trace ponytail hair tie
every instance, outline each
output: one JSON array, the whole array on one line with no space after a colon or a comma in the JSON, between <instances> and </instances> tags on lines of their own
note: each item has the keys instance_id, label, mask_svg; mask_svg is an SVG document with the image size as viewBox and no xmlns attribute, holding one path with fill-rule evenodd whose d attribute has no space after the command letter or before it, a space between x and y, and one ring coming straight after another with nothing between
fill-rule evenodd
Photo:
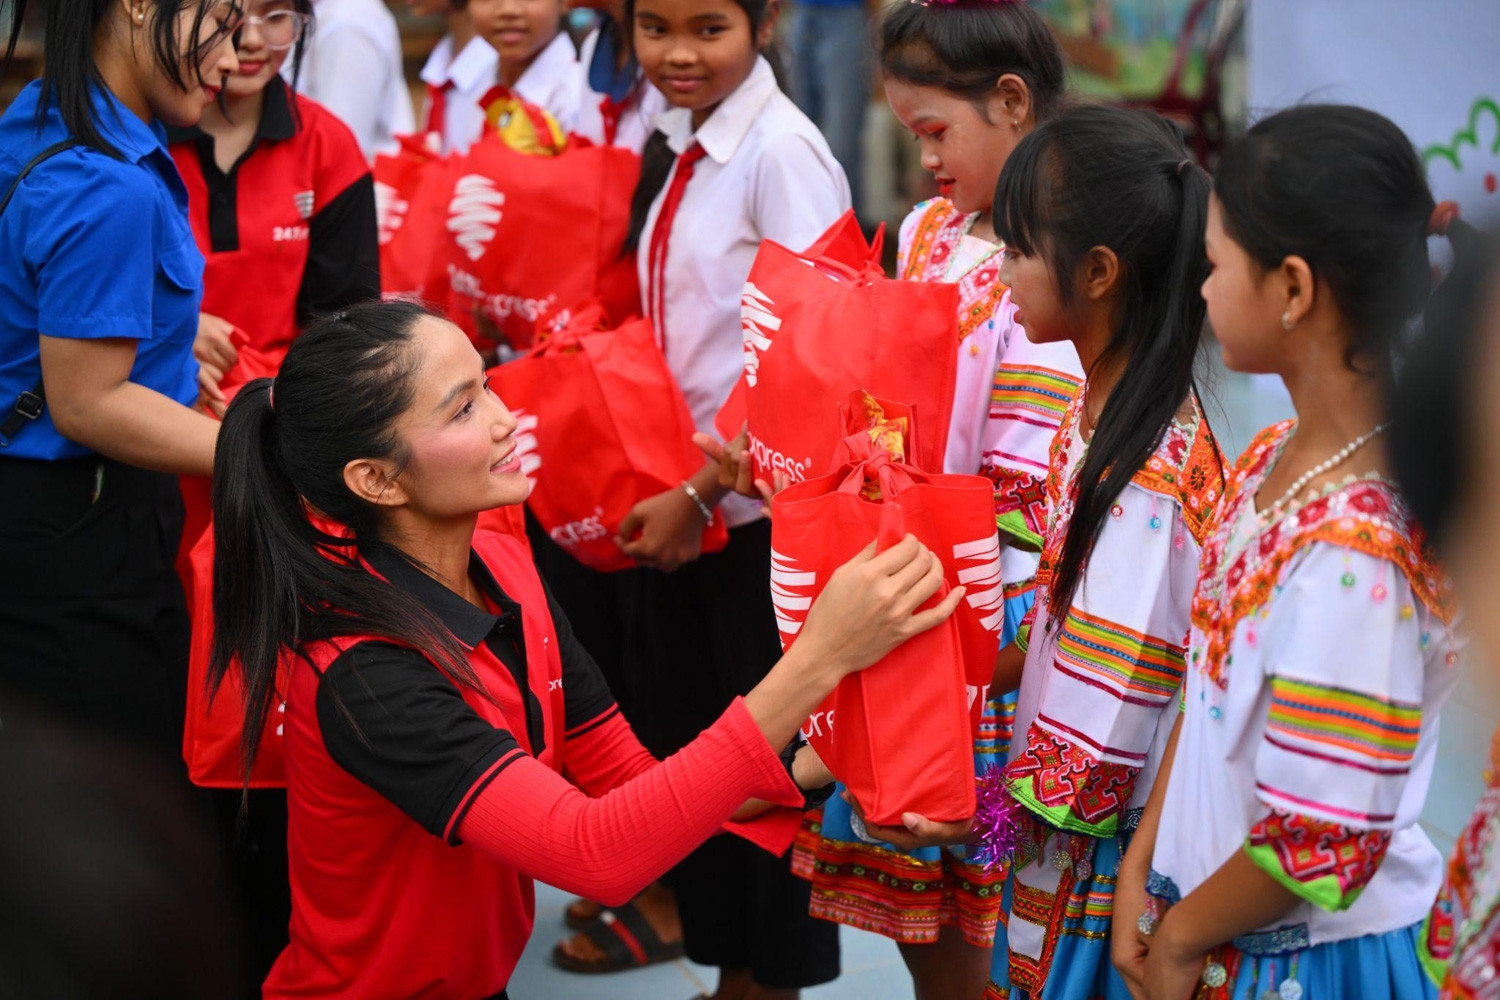
<instances>
[{"instance_id":1,"label":"ponytail hair tie","mask_svg":"<svg viewBox=\"0 0 1500 1000\"><path fill-rule=\"evenodd\" d=\"M1451 223L1460 217L1460 210L1458 204L1453 201L1444 201L1437 204L1434 208L1427 224L1425 235L1430 237L1435 236L1446 237Z\"/></svg>"},{"instance_id":2,"label":"ponytail hair tie","mask_svg":"<svg viewBox=\"0 0 1500 1000\"><path fill-rule=\"evenodd\" d=\"M331 316L332 321L339 323L347 323L349 320L349 314L347 310L341 310Z\"/></svg>"},{"instance_id":3,"label":"ponytail hair tie","mask_svg":"<svg viewBox=\"0 0 1500 1000\"><path fill-rule=\"evenodd\" d=\"M1192 162L1191 158L1184 158L1176 164L1175 172L1176 176L1180 178L1183 176L1184 170L1191 166Z\"/></svg>"},{"instance_id":4,"label":"ponytail hair tie","mask_svg":"<svg viewBox=\"0 0 1500 1000\"><path fill-rule=\"evenodd\" d=\"M268 387L268 407L273 414L275 410L274 401L275 379L274 377L270 379L270 384Z\"/></svg>"}]
</instances>

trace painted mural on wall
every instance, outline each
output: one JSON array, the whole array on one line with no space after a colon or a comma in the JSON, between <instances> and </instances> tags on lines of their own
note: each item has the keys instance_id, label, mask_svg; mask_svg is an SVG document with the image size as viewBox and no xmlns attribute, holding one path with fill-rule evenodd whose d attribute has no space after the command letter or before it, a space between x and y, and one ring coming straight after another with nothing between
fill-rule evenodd
<instances>
[{"instance_id":1,"label":"painted mural on wall","mask_svg":"<svg viewBox=\"0 0 1500 1000\"><path fill-rule=\"evenodd\" d=\"M1158 96L1166 84L1187 16L1197 0L1037 0L1035 5L1056 29L1072 64L1077 88L1084 93L1109 98L1142 99ZM1183 91L1194 95L1201 87L1203 67L1200 44L1184 68ZM1197 31L1204 33L1211 18L1204 18Z\"/></svg>"}]
</instances>

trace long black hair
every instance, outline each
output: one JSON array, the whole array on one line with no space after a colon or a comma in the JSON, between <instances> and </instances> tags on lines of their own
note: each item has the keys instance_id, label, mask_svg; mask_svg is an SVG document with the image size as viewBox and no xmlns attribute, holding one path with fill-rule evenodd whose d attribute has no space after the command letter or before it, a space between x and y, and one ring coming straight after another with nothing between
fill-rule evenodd
<instances>
[{"instance_id":1,"label":"long black hair","mask_svg":"<svg viewBox=\"0 0 1500 1000\"><path fill-rule=\"evenodd\" d=\"M956 0L942 3L901 3L889 5L881 21L876 44L880 67L886 76L914 85L942 88L982 108L1002 75L1015 74L1027 83L1036 123L1050 119L1061 106L1065 87L1065 62L1060 46L1040 14L1020 0Z\"/></svg>"},{"instance_id":2,"label":"long black hair","mask_svg":"<svg viewBox=\"0 0 1500 1000\"><path fill-rule=\"evenodd\" d=\"M1495 301L1494 292L1500 285L1500 241L1459 222L1450 223L1447 234L1454 248L1454 267L1434 293L1424 316L1421 332L1404 356L1391 402L1392 427L1390 432L1392 457L1401 490L1430 537L1441 547L1452 517L1470 484L1476 455L1473 425L1477 397L1485 388L1478 381L1480 355L1494 346L1483 343L1487 317L1483 307Z\"/></svg>"},{"instance_id":3,"label":"long black hair","mask_svg":"<svg viewBox=\"0 0 1500 1000\"><path fill-rule=\"evenodd\" d=\"M1178 130L1155 113L1081 106L1065 112L1025 137L1008 158L996 189L994 224L1007 245L1026 256L1044 256L1067 304L1074 298L1073 275L1093 247L1109 247L1120 261L1123 301L1116 330L1096 363L1122 371L1101 412L1080 473L1074 511L1050 588L1052 610L1059 613L1069 607L1089 554L1112 504L1150 456L1193 387L1193 373L1207 309L1199 291L1208 271L1204 240L1210 184L1207 174L1192 161Z\"/></svg>"},{"instance_id":4,"label":"long black hair","mask_svg":"<svg viewBox=\"0 0 1500 1000\"><path fill-rule=\"evenodd\" d=\"M104 138L95 117L91 88L105 86L95 58L94 40L99 29L111 12L119 9L119 0L50 0L45 6L43 92L37 111L38 128L50 103L55 101L68 132L86 145L117 158L120 152ZM229 22L205 34L210 9L216 6L215 0L187 0L197 6L189 31L192 66L185 65L178 19L184 0L141 0L149 10L141 30L148 32L155 67L186 91L190 72L198 84L202 83L200 56L215 47L237 26L242 10L241 0L223 0ZM27 0L11 0L10 33L3 64L8 70L21 32Z\"/></svg>"},{"instance_id":5,"label":"long black hair","mask_svg":"<svg viewBox=\"0 0 1500 1000\"><path fill-rule=\"evenodd\" d=\"M1345 357L1351 368L1374 365L1370 374L1389 379L1393 352L1407 326L1426 304L1433 286L1426 236L1435 204L1419 156L1406 135L1388 118L1364 108L1339 105L1305 105L1281 111L1260 121L1224 152L1215 176L1214 192L1222 208L1225 231L1262 270L1276 269L1290 256L1302 256L1319 281L1326 283L1354 334Z\"/></svg>"},{"instance_id":6,"label":"long black hair","mask_svg":"<svg viewBox=\"0 0 1500 1000\"><path fill-rule=\"evenodd\" d=\"M228 408L219 436L212 490L215 550L213 577L214 634L210 672L215 689L238 658L247 695L242 751L246 776L254 760L263 728L274 702L278 658L304 653L309 643L340 636L371 635L426 652L459 686L483 692L457 640L424 604L357 565L356 554L379 549L407 558L382 538L376 508L352 494L344 482L344 468L355 459L387 459L402 467L407 459L393 423L413 404L416 361L415 327L431 315L415 303L374 301L317 322L294 341L276 378L251 381ZM315 527L312 515L346 526L353 539Z\"/></svg>"},{"instance_id":7,"label":"long black hair","mask_svg":"<svg viewBox=\"0 0 1500 1000\"><path fill-rule=\"evenodd\" d=\"M667 136L659 131L653 131L642 150L641 171L632 198L628 232L622 252L628 255L637 249L653 202L666 184L676 160L676 155L669 146ZM749 18L752 40L758 34L767 17L768 0L733 0ZM625 0L624 34L632 37L637 0ZM780 83L782 73L773 52L765 52Z\"/></svg>"}]
</instances>

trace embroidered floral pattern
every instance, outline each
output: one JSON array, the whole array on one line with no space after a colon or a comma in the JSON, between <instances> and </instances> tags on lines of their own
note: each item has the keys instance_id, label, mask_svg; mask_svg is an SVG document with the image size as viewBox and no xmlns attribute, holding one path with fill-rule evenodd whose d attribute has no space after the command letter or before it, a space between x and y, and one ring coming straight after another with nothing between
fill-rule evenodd
<instances>
[{"instance_id":1,"label":"embroidered floral pattern","mask_svg":"<svg viewBox=\"0 0 1500 1000\"><path fill-rule=\"evenodd\" d=\"M1273 810L1251 828L1246 841L1246 852L1255 863L1293 893L1328 911L1341 911L1351 906L1377 871L1391 840L1391 831L1355 829L1306 816Z\"/></svg>"},{"instance_id":2,"label":"embroidered floral pattern","mask_svg":"<svg viewBox=\"0 0 1500 1000\"><path fill-rule=\"evenodd\" d=\"M1311 501L1260 529L1237 549L1230 551L1231 530L1244 516L1294 426L1292 420L1265 429L1250 446L1232 473L1214 534L1203 545L1199 584L1193 602L1193 624L1205 637L1201 656L1195 652L1195 664L1220 690L1227 686L1228 649L1238 624L1267 604L1287 562L1300 550L1316 542L1325 542L1389 561L1405 576L1417 598L1445 623L1451 623L1454 612L1451 586L1426 551L1425 538L1398 492L1381 480L1356 480Z\"/></svg>"},{"instance_id":3,"label":"embroidered floral pattern","mask_svg":"<svg viewBox=\"0 0 1500 1000\"><path fill-rule=\"evenodd\" d=\"M960 214L948 199L936 198L927 203L927 210L919 219L901 271L902 279L935 282L946 281L948 268L953 254L976 216ZM996 251L965 272L958 281L960 304L959 335L961 341L992 317L1008 289L999 279L1000 258Z\"/></svg>"},{"instance_id":4,"label":"embroidered floral pattern","mask_svg":"<svg viewBox=\"0 0 1500 1000\"><path fill-rule=\"evenodd\" d=\"M1114 834L1132 796L1140 764L1131 765L1102 761L1098 753L1077 745L1034 724L1028 732L1026 749L1005 769L1005 777L1012 794L1031 811L1056 827L1094 836L1108 836Z\"/></svg>"},{"instance_id":5,"label":"embroidered floral pattern","mask_svg":"<svg viewBox=\"0 0 1500 1000\"><path fill-rule=\"evenodd\" d=\"M1419 955L1432 980L1441 984L1443 1000L1461 1000L1492 996L1500 977L1500 859L1494 853L1500 841L1500 783L1493 779L1456 844L1442 889L1421 933Z\"/></svg>"}]
</instances>

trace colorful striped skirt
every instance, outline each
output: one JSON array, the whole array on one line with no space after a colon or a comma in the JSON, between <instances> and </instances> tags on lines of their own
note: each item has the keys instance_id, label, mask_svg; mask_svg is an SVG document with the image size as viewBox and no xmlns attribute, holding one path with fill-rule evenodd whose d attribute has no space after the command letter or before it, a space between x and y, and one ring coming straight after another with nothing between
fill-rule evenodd
<instances>
[{"instance_id":1,"label":"colorful striped skirt","mask_svg":"<svg viewBox=\"0 0 1500 1000\"><path fill-rule=\"evenodd\" d=\"M1109 960L1109 934L1118 869L1134 829L1133 821L1118 836L1103 839L1054 831L1016 860L1002 895L1005 926L998 932L985 1000L1131 1000L1128 990Z\"/></svg>"}]
</instances>

